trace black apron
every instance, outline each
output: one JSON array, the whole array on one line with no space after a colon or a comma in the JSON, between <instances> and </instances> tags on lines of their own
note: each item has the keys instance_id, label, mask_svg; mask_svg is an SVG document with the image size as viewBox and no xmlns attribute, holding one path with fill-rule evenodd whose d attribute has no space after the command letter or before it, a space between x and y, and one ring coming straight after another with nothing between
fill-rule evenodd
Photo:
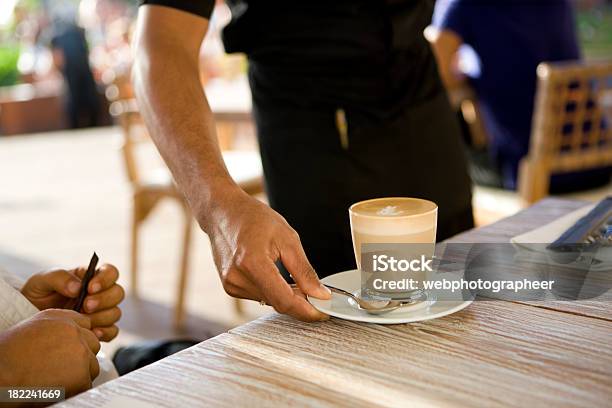
<instances>
[{"instance_id":1,"label":"black apron","mask_svg":"<svg viewBox=\"0 0 612 408\"><path fill-rule=\"evenodd\" d=\"M238 51L247 53L255 119L270 205L283 216L299 234L308 258L320 277L355 267L347 208L354 202L378 197L399 196L427 198L439 205L438 239L443 239L472 227L471 189L459 128L440 82L433 54L422 33L431 18L431 1L315 0L297 3L269 1L232 2L233 19L223 33L227 52ZM337 124L337 111L343 111L347 125L347 139L343 142Z\"/></svg>"}]
</instances>

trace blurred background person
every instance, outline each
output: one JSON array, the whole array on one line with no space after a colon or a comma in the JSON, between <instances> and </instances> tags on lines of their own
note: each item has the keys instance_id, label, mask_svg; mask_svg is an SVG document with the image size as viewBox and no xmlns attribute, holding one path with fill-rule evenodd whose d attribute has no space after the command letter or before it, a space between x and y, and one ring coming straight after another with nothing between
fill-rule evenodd
<instances>
[{"instance_id":1,"label":"blurred background person","mask_svg":"<svg viewBox=\"0 0 612 408\"><path fill-rule=\"evenodd\" d=\"M570 0L551 0L539 2L519 2L504 0L488 3L476 0L439 0L436 4L432 24L426 31L426 36L432 43L437 58L442 79L449 90L455 89L467 81L475 92L487 139L486 151L470 149L472 179L479 184L513 190L517 188L517 177L519 162L528 153L536 87L536 69L539 63L581 59L581 52L578 42L573 6ZM551 192L558 193L593 188L607 183L610 179L610 169L598 169L589 171L551 176Z\"/></svg>"},{"instance_id":2,"label":"blurred background person","mask_svg":"<svg viewBox=\"0 0 612 408\"><path fill-rule=\"evenodd\" d=\"M89 53L84 30L73 22L57 20L54 24L51 45L53 52L53 60L56 66L62 73L65 80L66 96L66 110L70 127L75 128L96 126L98 122L98 113L100 109L100 104L95 80L89 62Z\"/></svg>"}]
</instances>

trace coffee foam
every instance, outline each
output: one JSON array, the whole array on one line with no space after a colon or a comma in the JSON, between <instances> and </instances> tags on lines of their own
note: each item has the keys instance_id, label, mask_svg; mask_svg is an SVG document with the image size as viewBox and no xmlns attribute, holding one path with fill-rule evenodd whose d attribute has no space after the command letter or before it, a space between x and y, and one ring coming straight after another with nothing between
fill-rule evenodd
<instances>
[{"instance_id":1,"label":"coffee foam","mask_svg":"<svg viewBox=\"0 0 612 408\"><path fill-rule=\"evenodd\" d=\"M396 216L401 214L402 212L403 211L399 210L397 206L389 205L378 210L376 214L382 216Z\"/></svg>"},{"instance_id":2,"label":"coffee foam","mask_svg":"<svg viewBox=\"0 0 612 408\"><path fill-rule=\"evenodd\" d=\"M431 211L435 209L436 205L430 201L417 199L393 198L385 198L365 201L354 205L351 209L352 212L359 215L372 216L395 217L411 216L423 214Z\"/></svg>"},{"instance_id":3,"label":"coffee foam","mask_svg":"<svg viewBox=\"0 0 612 408\"><path fill-rule=\"evenodd\" d=\"M399 198L386 198L361 202L351 207L351 224L354 231L366 234L377 235L395 235L418 234L435 228L437 217L436 204L426 200Z\"/></svg>"},{"instance_id":4,"label":"coffee foam","mask_svg":"<svg viewBox=\"0 0 612 408\"><path fill-rule=\"evenodd\" d=\"M351 220L352 227L354 231L371 235L399 235L416 234L431 230L436 227L436 218L434 214L424 216L412 219L399 219L390 217L385 219L377 218L379 219L362 218L355 220Z\"/></svg>"}]
</instances>

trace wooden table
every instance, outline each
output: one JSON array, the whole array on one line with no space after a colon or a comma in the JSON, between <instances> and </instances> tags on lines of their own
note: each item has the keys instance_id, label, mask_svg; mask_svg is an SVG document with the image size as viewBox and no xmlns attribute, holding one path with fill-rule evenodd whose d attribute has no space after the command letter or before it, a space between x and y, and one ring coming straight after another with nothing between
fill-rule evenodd
<instances>
[{"instance_id":1,"label":"wooden table","mask_svg":"<svg viewBox=\"0 0 612 408\"><path fill-rule=\"evenodd\" d=\"M389 326L356 323L337 319L315 324L302 323L291 318L273 314L237 328L166 359L87 392L65 402L65 406L101 406L115 395L126 395L162 406L376 406L425 406L610 407L612 403L612 313L609 302L560 302L535 305L501 301L480 301L453 315L427 322ZM489 226L469 231L454 238L458 242L508 242L510 237L534 228L582 206L582 202L548 199L516 215Z\"/></svg>"}]
</instances>

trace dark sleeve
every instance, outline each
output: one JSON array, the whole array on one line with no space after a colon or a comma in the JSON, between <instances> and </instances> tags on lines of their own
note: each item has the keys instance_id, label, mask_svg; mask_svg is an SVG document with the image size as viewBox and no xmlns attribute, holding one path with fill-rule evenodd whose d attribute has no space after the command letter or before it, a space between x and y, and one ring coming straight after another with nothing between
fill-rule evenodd
<instances>
[{"instance_id":1,"label":"dark sleeve","mask_svg":"<svg viewBox=\"0 0 612 408\"><path fill-rule=\"evenodd\" d=\"M454 32L466 41L469 36L469 26L470 13L468 9L469 6L469 2L462 0L438 0L436 3L433 18L432 25L440 30L448 30Z\"/></svg>"},{"instance_id":2,"label":"dark sleeve","mask_svg":"<svg viewBox=\"0 0 612 408\"><path fill-rule=\"evenodd\" d=\"M214 0L141 0L141 5L147 4L160 5L177 9L197 15L209 20L213 10L215 2Z\"/></svg>"}]
</instances>

